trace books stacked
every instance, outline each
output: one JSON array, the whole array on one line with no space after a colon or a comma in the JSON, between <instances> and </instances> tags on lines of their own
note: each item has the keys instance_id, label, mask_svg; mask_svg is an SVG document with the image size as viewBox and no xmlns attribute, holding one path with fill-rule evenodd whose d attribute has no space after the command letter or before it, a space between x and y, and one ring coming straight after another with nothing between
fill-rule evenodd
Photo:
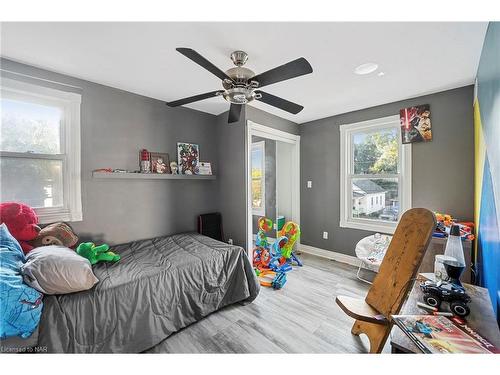
<instances>
[{"instance_id":1,"label":"books stacked","mask_svg":"<svg viewBox=\"0 0 500 375\"><path fill-rule=\"evenodd\" d=\"M459 319L449 319L443 316L427 315L393 315L393 322L408 336L423 353L456 353L469 354L482 353L487 354L500 353L500 350L473 330L465 323Z\"/></svg>"}]
</instances>

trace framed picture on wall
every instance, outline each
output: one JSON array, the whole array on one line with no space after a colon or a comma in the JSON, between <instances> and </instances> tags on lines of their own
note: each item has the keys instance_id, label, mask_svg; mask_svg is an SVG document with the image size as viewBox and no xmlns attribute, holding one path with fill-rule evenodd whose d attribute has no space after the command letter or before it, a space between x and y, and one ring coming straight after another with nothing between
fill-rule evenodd
<instances>
[{"instance_id":1,"label":"framed picture on wall","mask_svg":"<svg viewBox=\"0 0 500 375\"><path fill-rule=\"evenodd\" d=\"M428 104L422 105L405 108L400 110L400 119L401 129L402 143L425 142L432 140L432 133L430 115L430 107Z\"/></svg>"},{"instance_id":2,"label":"framed picture on wall","mask_svg":"<svg viewBox=\"0 0 500 375\"><path fill-rule=\"evenodd\" d=\"M199 146L196 144L187 143L179 142L177 145L177 154L179 174L183 174L194 175L199 174Z\"/></svg>"},{"instance_id":3,"label":"framed picture on wall","mask_svg":"<svg viewBox=\"0 0 500 375\"><path fill-rule=\"evenodd\" d=\"M152 173L165 174L169 174L171 173L170 166L169 154L165 153L151 152L150 155L151 171Z\"/></svg>"}]
</instances>

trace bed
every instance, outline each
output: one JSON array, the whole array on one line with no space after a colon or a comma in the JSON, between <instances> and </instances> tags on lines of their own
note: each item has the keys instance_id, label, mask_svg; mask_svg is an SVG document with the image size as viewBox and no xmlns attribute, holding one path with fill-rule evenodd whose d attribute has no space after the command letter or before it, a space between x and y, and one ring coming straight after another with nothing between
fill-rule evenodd
<instances>
[{"instance_id":1,"label":"bed","mask_svg":"<svg viewBox=\"0 0 500 375\"><path fill-rule=\"evenodd\" d=\"M139 241L113 247L112 250L121 255L121 260L116 264L100 263L94 267L94 272L100 281L95 287L88 291L72 294L44 297L45 304L39 327L38 346L44 348L49 352L80 353L112 352L127 353L137 353L153 347L175 332L230 304L252 302L259 294L259 286L246 253L242 248L214 240L196 233L185 233Z\"/></svg>"}]
</instances>

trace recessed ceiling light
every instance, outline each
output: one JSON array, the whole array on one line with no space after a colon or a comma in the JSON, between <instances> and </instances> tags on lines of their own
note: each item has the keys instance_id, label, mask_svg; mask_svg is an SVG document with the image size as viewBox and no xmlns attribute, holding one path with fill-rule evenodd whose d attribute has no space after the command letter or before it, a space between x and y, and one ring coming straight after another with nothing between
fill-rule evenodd
<instances>
[{"instance_id":1,"label":"recessed ceiling light","mask_svg":"<svg viewBox=\"0 0 500 375\"><path fill-rule=\"evenodd\" d=\"M377 74L380 78L381 77L385 75L385 74L386 73L382 71Z\"/></svg>"},{"instance_id":2,"label":"recessed ceiling light","mask_svg":"<svg viewBox=\"0 0 500 375\"><path fill-rule=\"evenodd\" d=\"M371 63L367 63L360 65L354 69L354 73L360 75L364 75L369 74L373 72L378 69L378 64L369 62Z\"/></svg>"}]
</instances>

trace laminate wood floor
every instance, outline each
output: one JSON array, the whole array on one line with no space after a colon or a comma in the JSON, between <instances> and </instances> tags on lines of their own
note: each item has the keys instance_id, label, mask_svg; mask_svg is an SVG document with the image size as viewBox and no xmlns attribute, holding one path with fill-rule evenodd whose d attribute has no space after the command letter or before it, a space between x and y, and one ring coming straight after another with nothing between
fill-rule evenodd
<instances>
[{"instance_id":1,"label":"laminate wood floor","mask_svg":"<svg viewBox=\"0 0 500 375\"><path fill-rule=\"evenodd\" d=\"M341 311L333 299L338 294L364 298L370 286L356 279L356 267L302 253L303 267L295 267L288 276L288 281L283 289L277 290L262 287L258 299L247 305L232 305L214 313L174 334L158 345L146 352L151 353L367 353L369 348L367 337L355 337L349 332L354 321ZM384 352L390 351L387 343Z\"/></svg>"}]
</instances>

